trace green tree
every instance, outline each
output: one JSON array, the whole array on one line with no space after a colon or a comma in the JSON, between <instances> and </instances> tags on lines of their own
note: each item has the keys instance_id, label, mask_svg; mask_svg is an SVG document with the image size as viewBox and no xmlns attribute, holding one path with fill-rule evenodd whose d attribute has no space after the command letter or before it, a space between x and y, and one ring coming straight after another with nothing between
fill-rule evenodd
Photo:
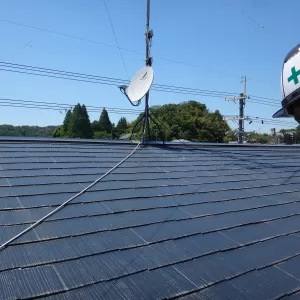
<instances>
[{"instance_id":1,"label":"green tree","mask_svg":"<svg viewBox=\"0 0 300 300\"><path fill-rule=\"evenodd\" d=\"M295 131L295 135L296 143L299 143L300 141L300 125L298 126L297 127Z\"/></svg>"},{"instance_id":2,"label":"green tree","mask_svg":"<svg viewBox=\"0 0 300 300\"><path fill-rule=\"evenodd\" d=\"M99 123L96 119L95 121L93 121L91 125L92 127L93 132L101 131L101 129L99 125Z\"/></svg>"},{"instance_id":3,"label":"green tree","mask_svg":"<svg viewBox=\"0 0 300 300\"><path fill-rule=\"evenodd\" d=\"M22 126L4 125L0 125L0 136L17 136L38 137L51 137L53 132L56 128L56 126L48 126L44 127L34 126Z\"/></svg>"},{"instance_id":4,"label":"green tree","mask_svg":"<svg viewBox=\"0 0 300 300\"><path fill-rule=\"evenodd\" d=\"M169 104L161 106L155 106L151 108L153 118L160 124L162 133L158 135L156 125L151 121L151 139L155 141L157 136L161 141L164 137L165 140L183 139L198 142L223 142L225 137L225 133L230 129L226 121L224 121L222 116L219 111L209 112L205 105L195 101L190 101L179 104ZM130 124L129 129L135 124L136 120ZM137 137L141 134L141 130L137 133Z\"/></svg>"},{"instance_id":5,"label":"green tree","mask_svg":"<svg viewBox=\"0 0 300 300\"><path fill-rule=\"evenodd\" d=\"M124 132L126 131L128 126L127 121L125 117L122 117L119 121L117 125L117 129L118 131L122 131Z\"/></svg>"},{"instance_id":6,"label":"green tree","mask_svg":"<svg viewBox=\"0 0 300 300\"><path fill-rule=\"evenodd\" d=\"M112 123L111 134L111 139L117 139L121 136L120 135L114 123Z\"/></svg>"},{"instance_id":7,"label":"green tree","mask_svg":"<svg viewBox=\"0 0 300 300\"><path fill-rule=\"evenodd\" d=\"M58 126L53 132L52 136L55 138L60 138L64 137L65 133L64 128L63 130L63 126Z\"/></svg>"},{"instance_id":8,"label":"green tree","mask_svg":"<svg viewBox=\"0 0 300 300\"><path fill-rule=\"evenodd\" d=\"M116 129L117 133L120 135L124 134L124 132L125 134L128 128L128 124L127 121L125 117L121 117L117 124Z\"/></svg>"},{"instance_id":9,"label":"green tree","mask_svg":"<svg viewBox=\"0 0 300 300\"><path fill-rule=\"evenodd\" d=\"M83 129L82 127L83 134L85 138L93 138L94 133L93 132L91 124L87 110L85 105L83 103L82 108L82 116L83 120L82 123Z\"/></svg>"},{"instance_id":10,"label":"green tree","mask_svg":"<svg viewBox=\"0 0 300 300\"><path fill-rule=\"evenodd\" d=\"M267 144L270 140L267 134L257 134L256 139L257 142L261 144Z\"/></svg>"},{"instance_id":11,"label":"green tree","mask_svg":"<svg viewBox=\"0 0 300 300\"><path fill-rule=\"evenodd\" d=\"M269 134L263 133L264 134L258 133L252 133L248 135L248 142L251 143L266 144L270 142L271 140L269 136L267 135Z\"/></svg>"},{"instance_id":12,"label":"green tree","mask_svg":"<svg viewBox=\"0 0 300 300\"><path fill-rule=\"evenodd\" d=\"M105 108L103 108L102 112L99 119L99 129L102 131L106 131L104 132L110 133L112 128L112 124L109 118L109 116Z\"/></svg>"},{"instance_id":13,"label":"green tree","mask_svg":"<svg viewBox=\"0 0 300 300\"><path fill-rule=\"evenodd\" d=\"M65 133L67 132L68 128L68 124L69 124L72 113L71 110L68 110L64 119L63 124L63 129Z\"/></svg>"},{"instance_id":14,"label":"green tree","mask_svg":"<svg viewBox=\"0 0 300 300\"><path fill-rule=\"evenodd\" d=\"M67 132L67 137L72 138L84 138L84 120L82 108L80 104L78 103L74 108L71 116L69 122Z\"/></svg>"}]
</instances>

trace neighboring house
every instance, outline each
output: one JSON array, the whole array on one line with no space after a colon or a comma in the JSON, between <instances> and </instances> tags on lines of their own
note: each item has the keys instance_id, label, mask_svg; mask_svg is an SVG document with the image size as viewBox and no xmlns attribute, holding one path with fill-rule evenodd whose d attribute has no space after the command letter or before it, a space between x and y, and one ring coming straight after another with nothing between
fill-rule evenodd
<instances>
[{"instance_id":1,"label":"neighboring house","mask_svg":"<svg viewBox=\"0 0 300 300\"><path fill-rule=\"evenodd\" d=\"M294 144L296 141L296 136L295 132L287 132L283 134L283 140L285 144Z\"/></svg>"},{"instance_id":2,"label":"neighboring house","mask_svg":"<svg viewBox=\"0 0 300 300\"><path fill-rule=\"evenodd\" d=\"M281 144L279 143L289 144L295 144L296 142L296 136L295 132L291 131L292 132L278 133L276 132L275 128L272 128L270 133L269 136L271 142L275 144Z\"/></svg>"},{"instance_id":3,"label":"neighboring house","mask_svg":"<svg viewBox=\"0 0 300 300\"><path fill-rule=\"evenodd\" d=\"M67 140L2 138L0 144L0 244L7 246L0 248L0 299L21 299L34 298L70 300L77 299L247 299L297 299L300 295L300 176L300 149L295 146L279 146L212 144L175 144L140 146L128 141ZM98 183L79 194L97 179ZM29 228L28 232L18 236L23 231Z\"/></svg>"}]
</instances>

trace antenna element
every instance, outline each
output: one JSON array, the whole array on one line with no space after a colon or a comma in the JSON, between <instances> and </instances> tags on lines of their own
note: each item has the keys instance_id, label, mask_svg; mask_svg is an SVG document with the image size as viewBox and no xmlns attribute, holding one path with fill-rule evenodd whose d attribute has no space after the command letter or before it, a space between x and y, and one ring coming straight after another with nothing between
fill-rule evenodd
<instances>
[{"instance_id":1,"label":"antenna element","mask_svg":"<svg viewBox=\"0 0 300 300\"><path fill-rule=\"evenodd\" d=\"M147 2L147 10L146 33L146 66L136 73L136 74L128 87L125 85L119 86L120 91L126 96L129 101L133 106L137 106L141 104L141 100L145 95L145 108L144 112L138 119L136 123L133 128L130 138L131 139L134 133L137 126L143 123L142 136L142 143L144 144L151 139L150 130L150 120L156 125L161 136L161 132L160 127L150 114L151 111L149 107L149 98L150 94L149 91L153 81L154 73L152 67L153 59L151 56L151 49L152 45L153 31L149 29L150 25L150 0L146 0Z\"/></svg>"}]
</instances>

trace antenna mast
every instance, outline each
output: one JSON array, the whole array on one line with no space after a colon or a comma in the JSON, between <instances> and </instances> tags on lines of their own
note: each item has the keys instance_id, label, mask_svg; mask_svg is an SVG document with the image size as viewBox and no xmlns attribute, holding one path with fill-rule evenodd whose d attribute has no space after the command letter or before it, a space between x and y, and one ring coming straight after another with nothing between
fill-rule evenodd
<instances>
[{"instance_id":1,"label":"antenna mast","mask_svg":"<svg viewBox=\"0 0 300 300\"><path fill-rule=\"evenodd\" d=\"M145 110L143 114L137 121L132 130L131 136L130 139L132 137L137 126L143 123L142 132L142 143L145 144L151 139L150 128L150 120L156 125L161 136L162 136L161 132L160 127L156 121L154 120L150 114L149 102L149 98L150 94L148 90L145 96ZM146 40L146 66L151 67L152 65L153 60L151 56L151 48L152 44L153 32L150 28L150 0L146 0L147 7L146 20L146 34L145 32ZM124 87L120 87L120 89L124 89ZM164 144L164 139L163 142Z\"/></svg>"},{"instance_id":2,"label":"antenna mast","mask_svg":"<svg viewBox=\"0 0 300 300\"><path fill-rule=\"evenodd\" d=\"M150 31L150 0L146 0L147 2L146 24L146 66L152 66L152 57L150 56L153 33L151 29ZM148 140L150 140L150 132L149 111L149 101L150 91L148 91L145 97L145 117L143 126L142 137L142 141L144 144L147 140L147 134L148 136Z\"/></svg>"}]
</instances>

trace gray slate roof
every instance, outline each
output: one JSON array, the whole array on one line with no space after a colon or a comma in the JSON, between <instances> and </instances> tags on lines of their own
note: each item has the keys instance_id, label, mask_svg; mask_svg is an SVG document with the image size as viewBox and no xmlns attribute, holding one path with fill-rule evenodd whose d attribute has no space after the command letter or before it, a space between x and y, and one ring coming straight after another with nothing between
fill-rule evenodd
<instances>
[{"instance_id":1,"label":"gray slate roof","mask_svg":"<svg viewBox=\"0 0 300 300\"><path fill-rule=\"evenodd\" d=\"M66 300L81 299L161 299L165 298L200 299L299 299L300 279L300 148L292 146L235 146L180 144L165 147L155 146L140 147L129 159L85 193L0 251L0 299L25 299L35 297ZM1 139L0 147L0 245L5 242L50 212L80 191L119 162L133 150L137 144L69 141Z\"/></svg>"}]
</instances>

